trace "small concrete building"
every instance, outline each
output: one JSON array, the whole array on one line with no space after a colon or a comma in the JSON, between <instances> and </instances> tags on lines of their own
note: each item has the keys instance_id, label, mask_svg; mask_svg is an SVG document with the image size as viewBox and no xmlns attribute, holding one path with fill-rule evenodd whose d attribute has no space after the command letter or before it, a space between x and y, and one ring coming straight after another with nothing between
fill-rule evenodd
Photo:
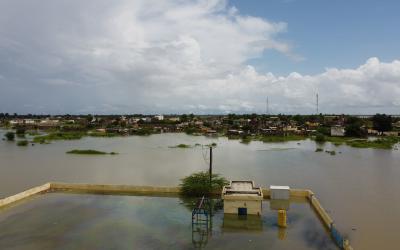
<instances>
[{"instance_id":1,"label":"small concrete building","mask_svg":"<svg viewBox=\"0 0 400 250\"><path fill-rule=\"evenodd\" d=\"M224 186L222 192L222 198L224 202L224 213L228 214L247 215L261 215L262 209L262 205L263 195L261 187L255 187L253 181L231 181L229 186Z\"/></svg>"},{"instance_id":2,"label":"small concrete building","mask_svg":"<svg viewBox=\"0 0 400 250\"><path fill-rule=\"evenodd\" d=\"M341 137L345 136L345 128L341 126L333 126L332 125L331 130L330 132L331 136L336 136Z\"/></svg>"},{"instance_id":3,"label":"small concrete building","mask_svg":"<svg viewBox=\"0 0 400 250\"><path fill-rule=\"evenodd\" d=\"M290 187L288 186L277 186L271 185L270 188L271 195L271 200L289 200L290 198Z\"/></svg>"}]
</instances>

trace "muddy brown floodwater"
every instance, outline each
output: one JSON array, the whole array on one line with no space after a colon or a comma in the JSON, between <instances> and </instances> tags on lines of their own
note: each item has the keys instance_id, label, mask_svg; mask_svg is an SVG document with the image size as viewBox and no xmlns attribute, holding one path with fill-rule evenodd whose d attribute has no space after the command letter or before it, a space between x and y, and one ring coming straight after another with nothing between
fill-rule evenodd
<instances>
[{"instance_id":1,"label":"muddy brown floodwater","mask_svg":"<svg viewBox=\"0 0 400 250\"><path fill-rule=\"evenodd\" d=\"M400 223L400 150L359 149L342 146L335 146L327 142L323 147L328 150L336 150L336 156L323 152L315 152L316 146L315 142L307 140L298 142L272 143L252 142L248 145L242 144L238 141L225 138L208 138L200 136L190 136L183 134L161 134L146 137L96 138L85 138L74 141L59 141L46 145L38 145L19 148L14 142L0 141L0 198L19 192L36 185L51 181L143 185L176 186L181 178L195 171L208 169L207 151L200 146L185 149L168 147L183 143L191 145L217 143L213 156L214 170L229 179L251 179L261 186L278 185L288 185L294 188L308 188L314 191L324 207L331 215L340 231L350 238L352 246L356 249L398 249L400 242L398 227ZM118 155L72 155L64 153L73 149L92 149L110 152L118 152ZM5 131L0 131L1 138Z\"/></svg>"}]
</instances>

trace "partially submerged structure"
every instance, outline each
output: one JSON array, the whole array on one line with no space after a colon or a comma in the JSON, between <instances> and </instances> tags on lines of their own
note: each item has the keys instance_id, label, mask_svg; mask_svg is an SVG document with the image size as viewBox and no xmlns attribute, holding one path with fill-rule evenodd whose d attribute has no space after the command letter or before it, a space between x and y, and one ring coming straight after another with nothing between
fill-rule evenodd
<instances>
[{"instance_id":1,"label":"partially submerged structure","mask_svg":"<svg viewBox=\"0 0 400 250\"><path fill-rule=\"evenodd\" d=\"M13 241L13 244L6 246L18 246L22 244L35 244L42 243L46 244L54 238L58 239L60 230L43 230L43 223L52 223L54 218L58 218L62 221L70 223L71 216L64 216L65 209L54 209L54 204L58 204L59 200L55 193L63 193L64 205L69 204L69 198L64 193L79 195L97 194L141 196L174 197L179 197L180 187L167 187L120 185L96 184L56 183L51 182L0 200L0 217L3 208L9 207L15 209L15 205L25 199L34 202L33 196L45 195L49 198L56 199L57 203L48 203L47 212L53 212L52 216L43 216L43 208L36 204L34 209L30 207L24 209L34 214L32 218L39 218L35 221L38 229L30 226L22 237L19 229L25 226L25 216L9 216L10 220L15 220L2 227L3 235L12 232L9 237L4 237L3 241L15 237L7 242ZM225 233L232 229L237 236L237 229L253 230L263 232L263 219L258 220L257 216L249 216L245 219L234 215L240 213L239 208L246 208L246 214L261 214L262 202L263 197L271 202L271 210L287 211L289 207L290 199L304 199L320 218L321 223L325 226L333 240L341 249L352 250L348 240L341 235L329 214L324 209L312 191L307 189L291 189L286 186L274 186L262 189L255 187L253 181L233 181L230 185L225 187L222 193L225 205L224 211L231 214L223 217L223 229ZM285 239L286 213L278 211L279 239ZM85 213L77 213L82 215L82 220L74 220L75 228L80 228L79 223L84 220L90 220L94 218L87 218L87 206L81 206L75 195L75 207L81 208ZM203 231L199 230L197 235L191 235L194 246L199 246L198 241L203 239L207 241L208 227ZM111 230L102 230L102 234L114 230L116 225L112 220L108 220ZM140 233L138 242L145 242L149 237L145 234ZM110 209L118 215L123 217L126 213L119 213L120 209ZM131 234L119 234L130 236L119 242L126 242L132 239ZM77 241L68 241L69 244L80 244L82 238ZM192 233L197 233L198 227L192 225ZM128 211L132 211L131 203L122 202L128 205ZM235 241L230 245L226 245L227 249L233 248ZM142 214L143 209L141 207L136 214ZM140 221L140 232L142 232L142 221ZM206 224L211 225L211 214L210 219ZM13 214L21 214L21 211L17 211ZM108 208L110 203L107 202L105 207ZM111 241L105 241L101 244L109 243ZM140 240L141 235L146 240ZM0 244L1 249L7 249ZM296 224L288 225L293 228ZM177 224L173 223L175 230ZM153 207L153 202L148 206ZM197 208L203 208L200 204ZM128 218L136 218L134 215ZM81 231L75 235L81 235ZM200 236L196 239L193 236ZM51 232L55 234L47 235ZM290 237L296 235L292 233ZM91 238L81 236L86 239ZM224 243L229 242L224 239ZM160 244L166 243L161 241Z\"/></svg>"},{"instance_id":2,"label":"partially submerged structure","mask_svg":"<svg viewBox=\"0 0 400 250\"><path fill-rule=\"evenodd\" d=\"M245 215L261 215L262 207L263 193L261 188L255 186L253 181L231 181L229 186L224 186L222 192L222 198L224 201L224 213L230 214Z\"/></svg>"}]
</instances>

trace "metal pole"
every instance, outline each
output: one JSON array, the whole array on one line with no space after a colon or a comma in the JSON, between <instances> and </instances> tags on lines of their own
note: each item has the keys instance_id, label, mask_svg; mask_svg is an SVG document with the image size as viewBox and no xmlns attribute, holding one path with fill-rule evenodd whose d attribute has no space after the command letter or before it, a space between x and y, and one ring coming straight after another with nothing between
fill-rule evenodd
<instances>
[{"instance_id":1,"label":"metal pole","mask_svg":"<svg viewBox=\"0 0 400 250\"><path fill-rule=\"evenodd\" d=\"M212 146L210 146L210 161L209 170L210 186L210 190L212 187Z\"/></svg>"}]
</instances>

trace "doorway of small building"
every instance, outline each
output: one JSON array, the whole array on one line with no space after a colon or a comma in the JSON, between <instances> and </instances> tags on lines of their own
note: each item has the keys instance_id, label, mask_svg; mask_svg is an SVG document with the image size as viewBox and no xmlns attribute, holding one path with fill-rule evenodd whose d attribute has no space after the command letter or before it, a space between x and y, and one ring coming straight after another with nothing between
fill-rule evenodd
<instances>
[{"instance_id":1,"label":"doorway of small building","mask_svg":"<svg viewBox=\"0 0 400 250\"><path fill-rule=\"evenodd\" d=\"M246 216L247 214L247 208L240 208L242 207L238 208L238 215L241 216Z\"/></svg>"}]
</instances>

